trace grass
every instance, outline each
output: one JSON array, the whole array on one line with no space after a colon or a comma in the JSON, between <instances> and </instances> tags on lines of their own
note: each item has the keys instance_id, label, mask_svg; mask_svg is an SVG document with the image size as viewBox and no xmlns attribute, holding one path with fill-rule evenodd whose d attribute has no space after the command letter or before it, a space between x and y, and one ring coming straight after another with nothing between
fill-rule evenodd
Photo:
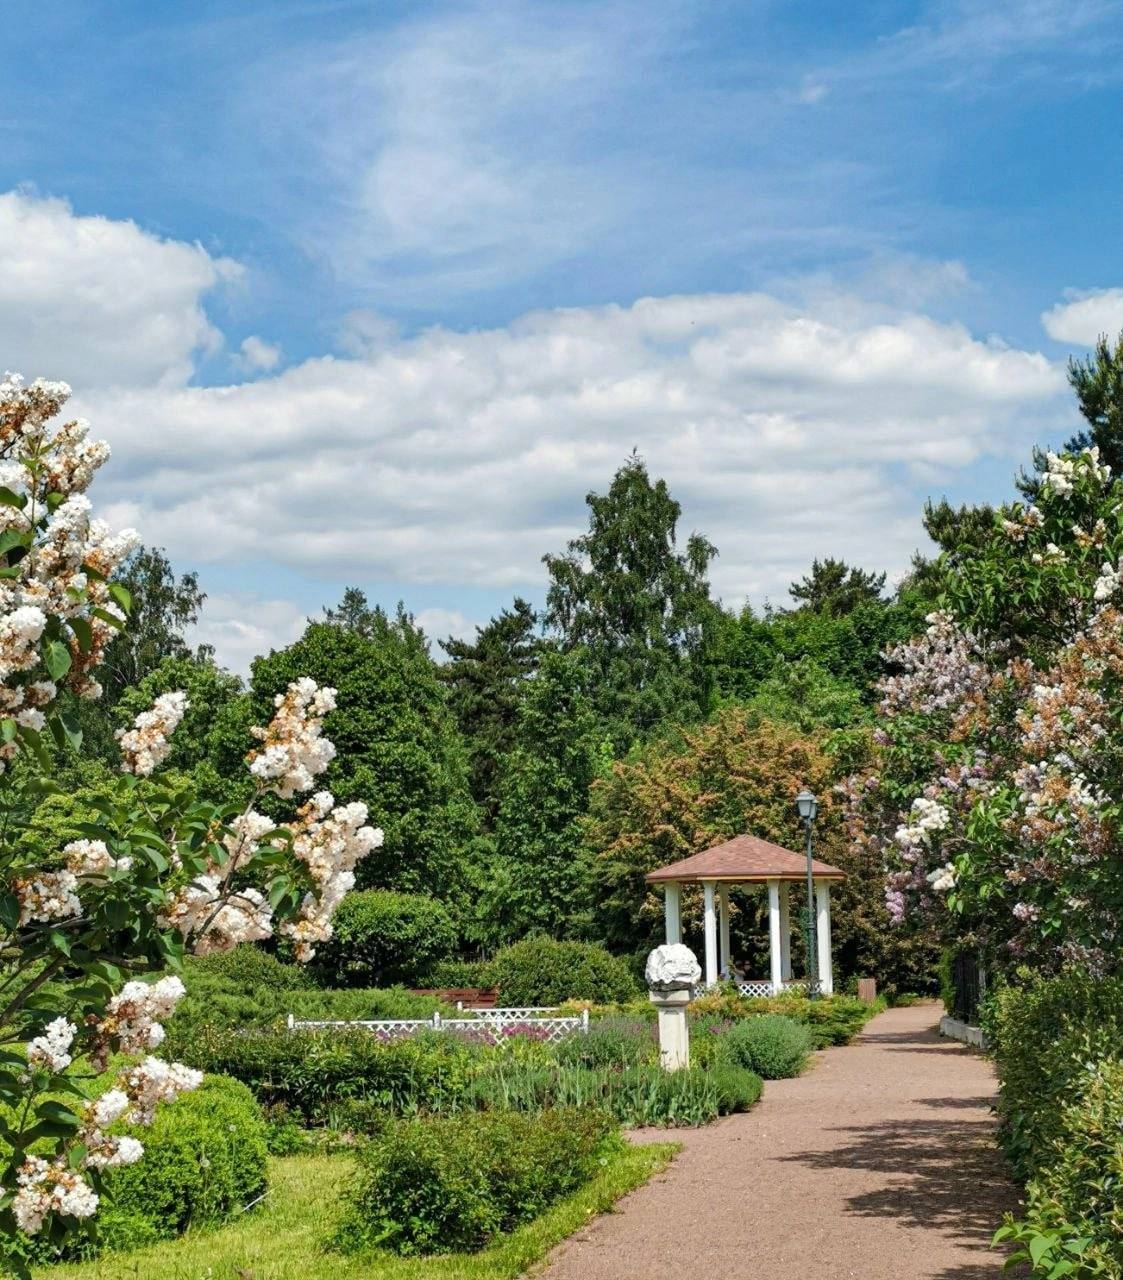
<instances>
[{"instance_id":1,"label":"grass","mask_svg":"<svg viewBox=\"0 0 1123 1280\"><path fill-rule=\"evenodd\" d=\"M553 1207L544 1215L475 1255L454 1254L426 1259L404 1259L382 1252L349 1257L324 1252L319 1244L330 1231L343 1188L354 1166L349 1155L283 1157L270 1161L270 1191L262 1204L238 1221L214 1231L200 1232L130 1253L112 1254L86 1264L38 1268L35 1280L514 1280L558 1243L666 1166L678 1149L678 1144L662 1143L628 1148L609 1162L591 1183Z\"/></svg>"}]
</instances>

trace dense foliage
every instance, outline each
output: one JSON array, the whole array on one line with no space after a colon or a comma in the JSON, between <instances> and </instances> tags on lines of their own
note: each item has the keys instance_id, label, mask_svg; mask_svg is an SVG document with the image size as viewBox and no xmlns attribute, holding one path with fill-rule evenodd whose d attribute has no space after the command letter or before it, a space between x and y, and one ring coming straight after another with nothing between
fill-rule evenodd
<instances>
[{"instance_id":1,"label":"dense foliage","mask_svg":"<svg viewBox=\"0 0 1123 1280\"><path fill-rule=\"evenodd\" d=\"M325 985L340 987L384 987L399 983L424 986L435 964L453 954L459 936L449 912L439 901L424 895L381 890L370 890L349 894L335 915L333 937L319 947L315 965Z\"/></svg>"},{"instance_id":2,"label":"dense foliage","mask_svg":"<svg viewBox=\"0 0 1123 1280\"><path fill-rule=\"evenodd\" d=\"M586 1109L544 1112L532 1117L513 1112L471 1113L456 1116L398 1121L361 1150L358 1181L336 1238L337 1246L349 1251L379 1246L407 1255L480 1250L492 1237L538 1216L555 1201L591 1178L605 1155L620 1141L614 1124L599 1111Z\"/></svg>"},{"instance_id":3,"label":"dense foliage","mask_svg":"<svg viewBox=\"0 0 1123 1280\"><path fill-rule=\"evenodd\" d=\"M376 609L361 617L358 628L338 622L312 622L297 643L255 661L251 681L254 707L264 707L297 676L309 676L336 689L336 709L328 718L326 730L336 744L336 755L327 772L326 782L343 801L368 801L377 796L385 843L363 868L359 887L391 888L411 892L440 889L440 896L457 900L473 880L472 843L478 816L469 792L464 750L445 699L445 692L423 634L403 611L392 617Z\"/></svg>"},{"instance_id":4,"label":"dense foliage","mask_svg":"<svg viewBox=\"0 0 1123 1280\"><path fill-rule=\"evenodd\" d=\"M988 1007L986 1022L1000 1079L1000 1137L1020 1177L1027 1179L1025 1208L1018 1221L1010 1217L998 1237L1021 1245L1014 1258L1031 1264L1034 1274L1044 1277L1071 1275L1077 1280L1118 1280L1123 1271L1123 979L1096 979L1079 970L1053 978L1028 978L1000 989Z\"/></svg>"},{"instance_id":5,"label":"dense foliage","mask_svg":"<svg viewBox=\"0 0 1123 1280\"><path fill-rule=\"evenodd\" d=\"M577 942L557 942L545 937L526 939L498 953L491 966L492 978L498 989L500 1003L509 1006L552 1006L571 999L600 1003L608 1003L626 1000L638 992L638 982L628 967L622 960L596 945Z\"/></svg>"},{"instance_id":6,"label":"dense foliage","mask_svg":"<svg viewBox=\"0 0 1123 1280\"><path fill-rule=\"evenodd\" d=\"M764 1079L780 1079L798 1075L805 1065L812 1047L812 1036L808 1027L793 1019L777 1014L766 1014L732 1024L725 1037L725 1052L736 1064L754 1072Z\"/></svg>"}]
</instances>

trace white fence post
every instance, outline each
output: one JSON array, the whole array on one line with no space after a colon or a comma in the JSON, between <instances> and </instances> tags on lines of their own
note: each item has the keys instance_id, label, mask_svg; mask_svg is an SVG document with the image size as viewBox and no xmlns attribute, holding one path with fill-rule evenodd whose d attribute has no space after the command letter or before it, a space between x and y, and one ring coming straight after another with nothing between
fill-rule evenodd
<instances>
[{"instance_id":1,"label":"white fence post","mask_svg":"<svg viewBox=\"0 0 1123 1280\"><path fill-rule=\"evenodd\" d=\"M590 1020L588 1007L582 1010L581 1019L581 1028L582 1034L587 1035L589 1030Z\"/></svg>"},{"instance_id":2,"label":"white fence post","mask_svg":"<svg viewBox=\"0 0 1123 1280\"><path fill-rule=\"evenodd\" d=\"M293 1013L289 1012L287 1016L287 1027L290 1032L295 1029L295 1018Z\"/></svg>"},{"instance_id":3,"label":"white fence post","mask_svg":"<svg viewBox=\"0 0 1123 1280\"><path fill-rule=\"evenodd\" d=\"M433 1029L437 1030L440 1029L441 1023L441 1017L438 1010L434 1010L432 1017L432 1023Z\"/></svg>"}]
</instances>

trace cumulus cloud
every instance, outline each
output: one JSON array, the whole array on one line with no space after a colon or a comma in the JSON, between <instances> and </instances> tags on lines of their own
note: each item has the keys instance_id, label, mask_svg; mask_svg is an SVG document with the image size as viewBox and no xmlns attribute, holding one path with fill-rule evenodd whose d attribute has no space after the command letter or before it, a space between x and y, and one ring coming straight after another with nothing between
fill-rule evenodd
<instances>
[{"instance_id":1,"label":"cumulus cloud","mask_svg":"<svg viewBox=\"0 0 1123 1280\"><path fill-rule=\"evenodd\" d=\"M1102 334L1114 339L1123 328L1123 288L1106 288L1082 293L1070 292L1065 300L1042 314L1041 321L1048 335L1057 341L1077 343L1088 346L1094 345Z\"/></svg>"},{"instance_id":2,"label":"cumulus cloud","mask_svg":"<svg viewBox=\"0 0 1123 1280\"><path fill-rule=\"evenodd\" d=\"M132 222L76 214L65 201L14 190L0 196L0 346L6 366L29 374L63 378L80 386L173 386L185 382L193 372L195 355L221 346L222 336L206 317L202 299L211 289L238 280L242 269L229 259L212 257L202 246L162 239L145 231Z\"/></svg>"},{"instance_id":3,"label":"cumulus cloud","mask_svg":"<svg viewBox=\"0 0 1123 1280\"><path fill-rule=\"evenodd\" d=\"M210 594L203 606L199 620L188 638L192 644L212 645L221 663L242 676L247 676L253 658L294 641L302 634L307 619L305 613L292 602L284 599L265 599L249 591Z\"/></svg>"},{"instance_id":4,"label":"cumulus cloud","mask_svg":"<svg viewBox=\"0 0 1123 1280\"><path fill-rule=\"evenodd\" d=\"M267 560L334 579L526 588L542 582L541 554L560 547L584 525L583 494L606 483L634 445L684 504L684 525L703 529L721 548L715 580L725 598L779 596L815 554L836 554L878 567L901 568L920 540L918 508L932 481L959 477L988 453L1026 450L1055 410L1064 375L1049 360L916 313L873 319L867 306L822 313L759 292L651 298L633 304L531 313L503 328L465 333L439 329L392 343L366 359L317 358L243 385L90 393L85 407L128 464L111 513L191 562Z\"/></svg>"},{"instance_id":5,"label":"cumulus cloud","mask_svg":"<svg viewBox=\"0 0 1123 1280\"><path fill-rule=\"evenodd\" d=\"M270 343L255 335L251 335L243 340L239 349L240 353L237 362L240 367L251 372L269 371L275 368L280 361L281 353L280 347Z\"/></svg>"}]
</instances>

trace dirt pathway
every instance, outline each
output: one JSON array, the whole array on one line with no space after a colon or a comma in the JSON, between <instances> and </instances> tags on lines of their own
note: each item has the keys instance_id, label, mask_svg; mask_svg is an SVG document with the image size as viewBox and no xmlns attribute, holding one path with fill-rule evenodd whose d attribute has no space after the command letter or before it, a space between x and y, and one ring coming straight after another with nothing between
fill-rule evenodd
<instances>
[{"instance_id":1,"label":"dirt pathway","mask_svg":"<svg viewBox=\"0 0 1123 1280\"><path fill-rule=\"evenodd\" d=\"M546 1280L836 1280L997 1280L1002 1259L987 1247L990 1235L1016 1199L992 1143L993 1074L986 1059L938 1036L935 1004L888 1011L873 1020L855 1044L818 1054L809 1070L798 1079L766 1083L764 1099L753 1111L683 1135L685 1149L664 1175L622 1200L617 1213L605 1216L555 1250L542 1273Z\"/></svg>"}]
</instances>

